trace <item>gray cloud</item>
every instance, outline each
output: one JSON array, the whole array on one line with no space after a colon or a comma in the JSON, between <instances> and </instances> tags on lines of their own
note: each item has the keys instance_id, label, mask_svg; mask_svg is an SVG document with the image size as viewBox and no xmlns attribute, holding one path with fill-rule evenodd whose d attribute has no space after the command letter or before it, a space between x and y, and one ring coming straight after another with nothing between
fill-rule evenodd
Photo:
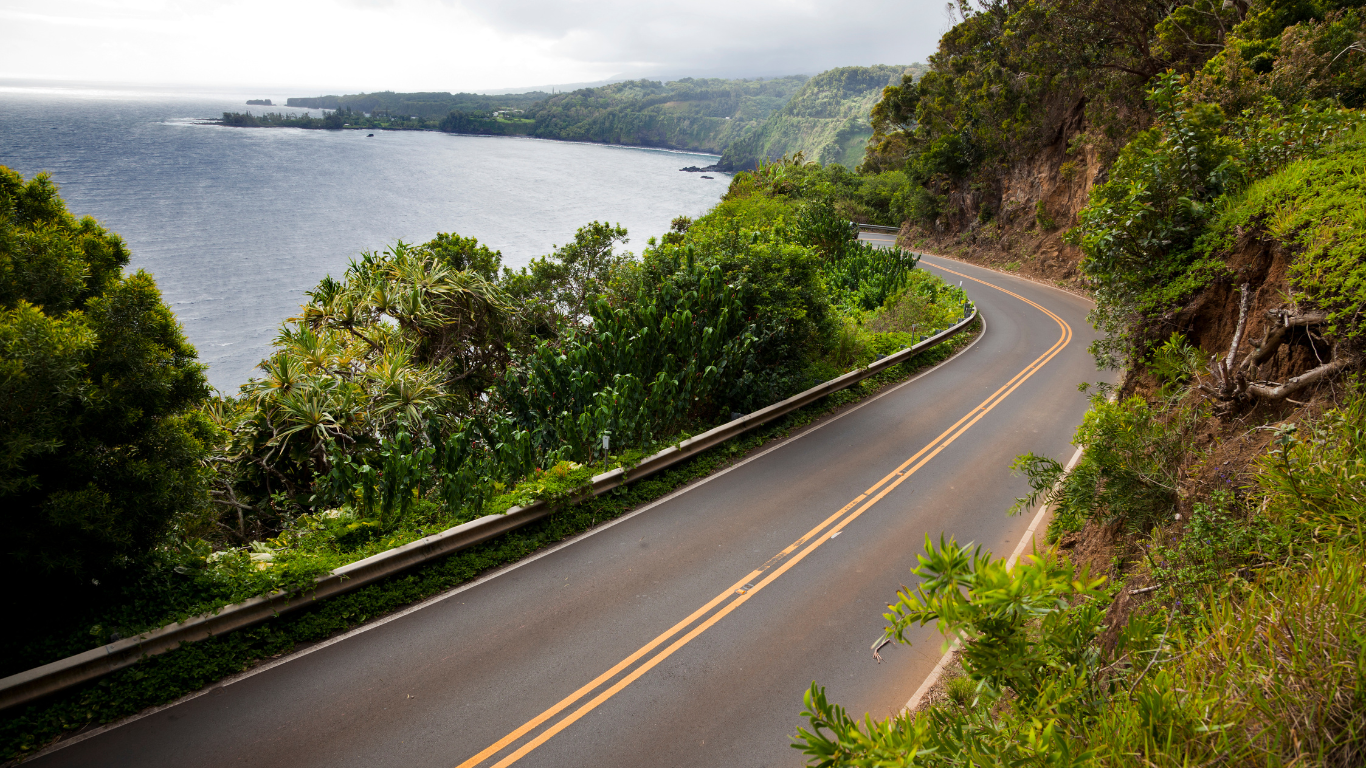
<instances>
[{"instance_id":1,"label":"gray cloud","mask_svg":"<svg viewBox=\"0 0 1366 768\"><path fill-rule=\"evenodd\" d=\"M748 77L811 73L843 65L906 64L928 57L947 23L941 0L795 0L694 0L686 5L658 0L163 0L0 0L0 77L212 84L330 83L353 90L511 90L535 85L643 77L670 79L687 76ZM372 50L375 56L326 55L316 49L321 40L345 50ZM51 39L63 39L63 56L51 56ZM232 58L203 55L212 50L234 50Z\"/></svg>"},{"instance_id":2,"label":"gray cloud","mask_svg":"<svg viewBox=\"0 0 1366 768\"><path fill-rule=\"evenodd\" d=\"M456 0L457 4L503 34L527 36L549 41L553 53L570 60L613 67L620 76L765 76L814 72L845 65L905 64L926 59L948 24L940 0L857 0L853 1L809 0L802 2L699 0L687 4L632 2L628 0L511 0L496 3Z\"/></svg>"}]
</instances>

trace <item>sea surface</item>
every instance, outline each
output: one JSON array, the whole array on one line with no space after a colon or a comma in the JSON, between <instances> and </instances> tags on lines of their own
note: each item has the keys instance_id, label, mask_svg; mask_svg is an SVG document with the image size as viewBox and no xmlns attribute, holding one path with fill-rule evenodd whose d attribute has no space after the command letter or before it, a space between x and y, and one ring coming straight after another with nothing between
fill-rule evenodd
<instances>
[{"instance_id":1,"label":"sea surface","mask_svg":"<svg viewBox=\"0 0 1366 768\"><path fill-rule=\"evenodd\" d=\"M208 369L210 383L230 393L254 374L284 319L295 315L305 292L327 274L340 277L352 257L399 241L421 243L444 231L473 237L502 252L504 264L516 268L570 240L578 227L595 219L622 224L632 234L628 249L639 252L648 237L662 234L676 215L698 216L716 203L730 181L726 174L681 173L680 167L714 163L710 155L517 138L460 136L429 132L343 131L227 128L199 123L227 111L263 110L243 103L262 94L197 94L150 90L62 87L0 82L0 163L30 178L42 170L51 174L73 214L93 217L125 239L132 253L130 268L150 271Z\"/></svg>"}]
</instances>

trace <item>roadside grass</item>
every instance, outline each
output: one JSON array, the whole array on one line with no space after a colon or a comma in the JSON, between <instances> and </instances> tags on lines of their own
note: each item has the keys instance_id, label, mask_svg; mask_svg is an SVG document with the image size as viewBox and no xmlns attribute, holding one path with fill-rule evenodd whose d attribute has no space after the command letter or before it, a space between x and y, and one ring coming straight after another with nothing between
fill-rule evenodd
<instances>
[{"instance_id":1,"label":"roadside grass","mask_svg":"<svg viewBox=\"0 0 1366 768\"><path fill-rule=\"evenodd\" d=\"M979 320L961 334L871 378L700 455L686 463L604 495L561 507L543 520L480 545L294 613L269 620L257 626L197 642L142 661L103 678L7 714L0 728L0 759L20 760L63 738L175 700L264 661L287 654L466 583L495 568L518 561L546 547L605 523L740 460L748 453L944 361L973 341L982 330ZM384 548L402 543L383 539Z\"/></svg>"}]
</instances>

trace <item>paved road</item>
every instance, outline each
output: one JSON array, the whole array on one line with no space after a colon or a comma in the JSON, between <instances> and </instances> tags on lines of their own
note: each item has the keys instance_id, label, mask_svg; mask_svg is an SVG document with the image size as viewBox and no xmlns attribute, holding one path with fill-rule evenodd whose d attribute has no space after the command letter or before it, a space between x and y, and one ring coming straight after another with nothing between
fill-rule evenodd
<instances>
[{"instance_id":1,"label":"paved road","mask_svg":"<svg viewBox=\"0 0 1366 768\"><path fill-rule=\"evenodd\" d=\"M797 766L802 761L788 741L798 724L802 693L815 679L850 710L884 716L900 709L940 656L939 635L922 630L912 648L887 646L879 666L868 649L885 625L880 615L908 574L926 535L952 534L1008 556L1029 524L1004 512L1026 486L1008 470L1013 456L1030 450L1067 458L1071 433L1087 406L1076 384L1101 379L1088 354L1087 302L1051 288L929 257L922 265L966 286L986 317L987 331L968 351L917 379L628 518L444 599L185 702L39 758L38 766L435 766Z\"/></svg>"}]
</instances>

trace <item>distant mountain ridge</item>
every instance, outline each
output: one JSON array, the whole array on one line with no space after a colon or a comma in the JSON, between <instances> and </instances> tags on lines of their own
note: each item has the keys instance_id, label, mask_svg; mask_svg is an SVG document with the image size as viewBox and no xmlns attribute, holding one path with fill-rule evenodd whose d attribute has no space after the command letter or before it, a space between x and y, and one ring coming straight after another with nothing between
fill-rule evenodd
<instances>
[{"instance_id":1,"label":"distant mountain ridge","mask_svg":"<svg viewBox=\"0 0 1366 768\"><path fill-rule=\"evenodd\" d=\"M885 87L899 84L904 73L918 78L927 68L922 64L907 65L880 65L868 67L846 67L829 70L809 79L783 108L774 112L758 129L726 147L719 165L726 170L736 171L754 167L759 161L777 159L800 150L805 158L826 164L837 163L853 169L862 161L867 142L873 133L870 120L871 107L879 100Z\"/></svg>"},{"instance_id":2,"label":"distant mountain ridge","mask_svg":"<svg viewBox=\"0 0 1366 768\"><path fill-rule=\"evenodd\" d=\"M366 113L384 113L396 116L416 117L422 119L441 119L453 110L489 111L526 106L551 96L551 93L536 91L519 94L489 95L469 93L431 92L402 93L386 91L348 95L331 95L315 97L289 97L286 103L286 107L335 110L348 108L354 111Z\"/></svg>"},{"instance_id":3,"label":"distant mountain ridge","mask_svg":"<svg viewBox=\"0 0 1366 768\"><path fill-rule=\"evenodd\" d=\"M723 155L722 167L734 171L753 166L759 159L779 157L801 149L808 158L854 166L862 157L864 145L872 132L868 113L886 85L899 82L901 75L921 65L844 67L811 77L800 75L766 79L684 78L673 81L631 80L561 93L533 92L497 95L441 92L400 93L385 92L288 98L286 107L340 110L419 121L419 125L453 133L488 135L512 135L694 151Z\"/></svg>"}]
</instances>

